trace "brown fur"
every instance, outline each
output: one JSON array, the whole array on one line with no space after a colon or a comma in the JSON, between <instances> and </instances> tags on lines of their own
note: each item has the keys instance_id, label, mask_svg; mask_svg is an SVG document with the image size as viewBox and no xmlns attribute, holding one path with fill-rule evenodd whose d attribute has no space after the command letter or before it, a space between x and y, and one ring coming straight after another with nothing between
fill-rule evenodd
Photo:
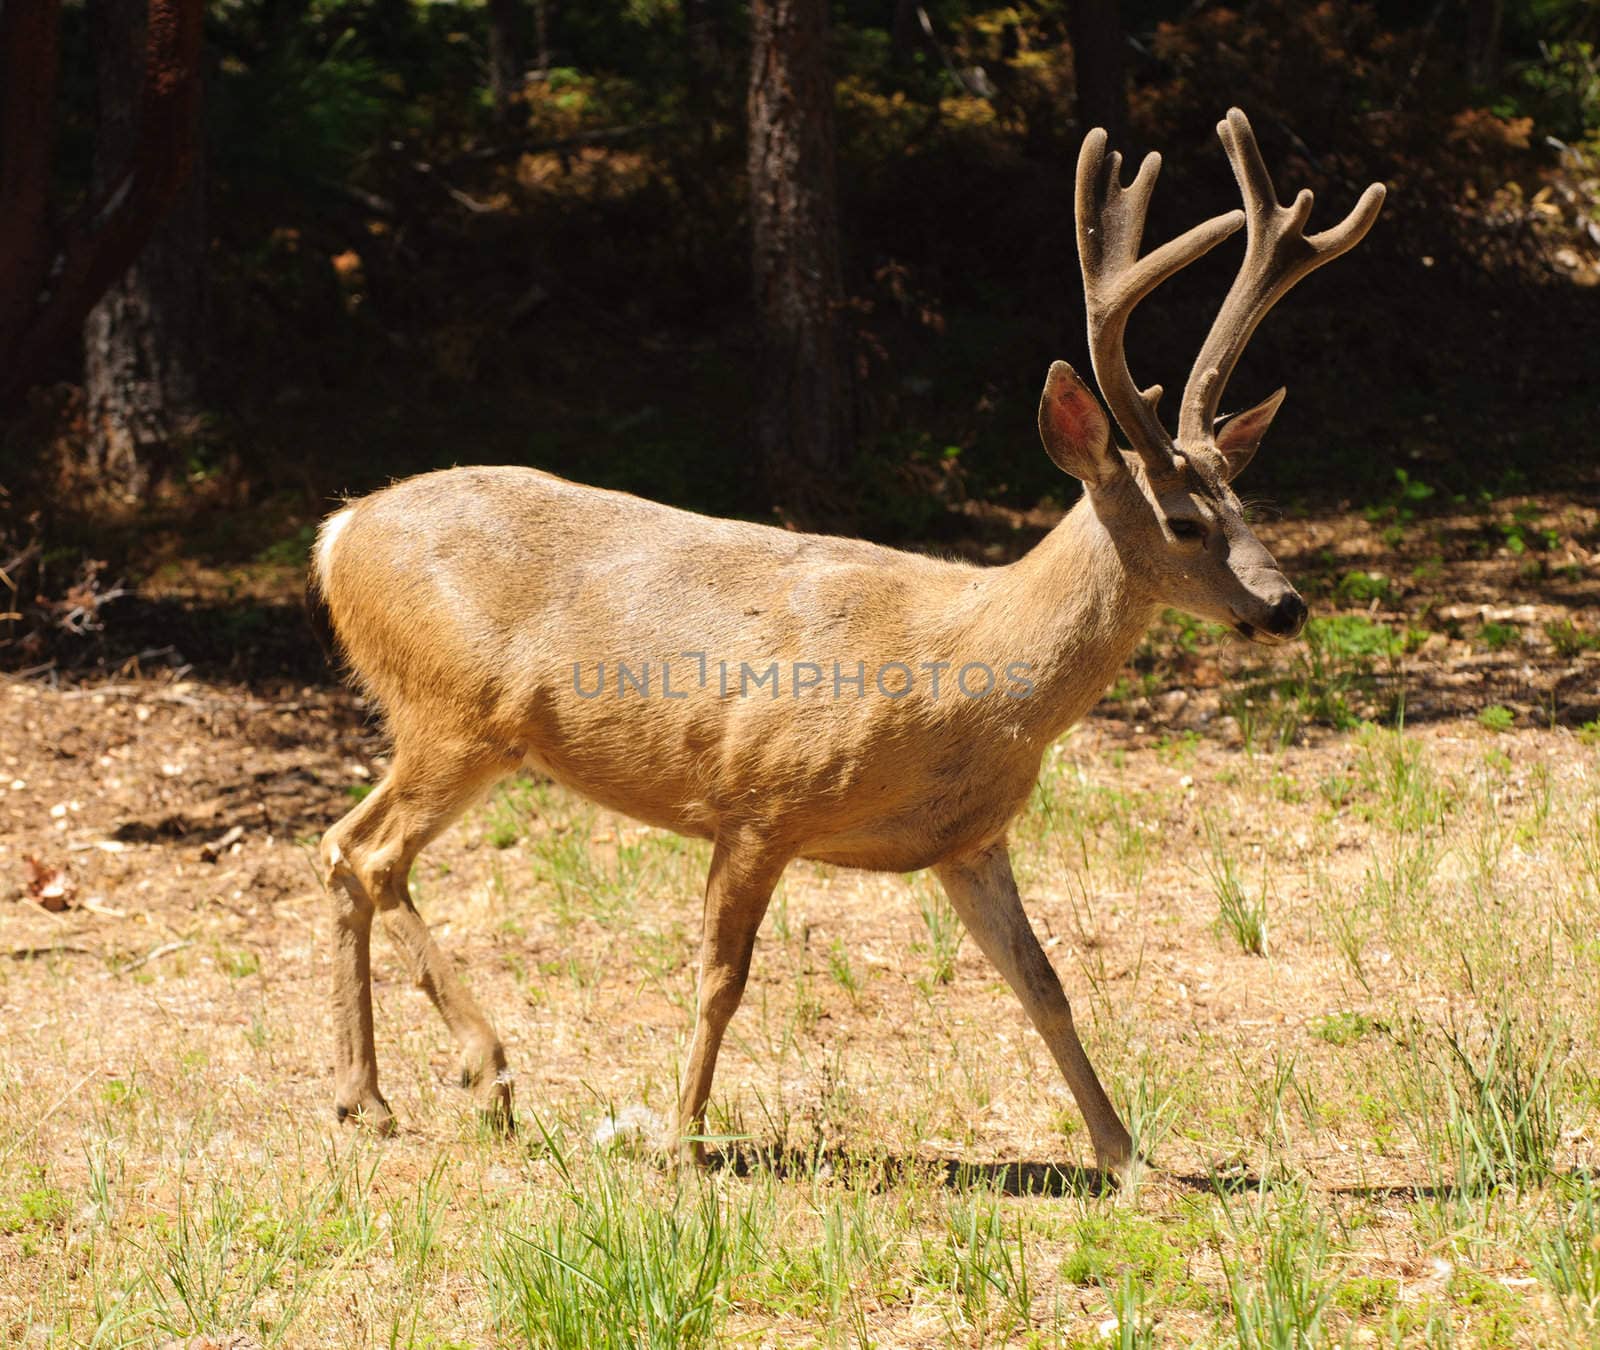
<instances>
[{"instance_id":1,"label":"brown fur","mask_svg":"<svg viewBox=\"0 0 1600 1350\"><path fill-rule=\"evenodd\" d=\"M1281 395L1225 425L1202 445L1116 447L1100 404L1069 368L1057 362L1046 383L1039 425L1051 458L1088 484L1080 501L1034 551L1008 567L980 568L841 539L704 517L523 468L463 468L411 478L354 504L323 525L313 579L352 671L384 709L396 744L392 769L377 790L327 833L321 849L337 901L334 986L339 1114L387 1127L391 1116L378 1088L372 1028L368 935L377 912L464 1049L463 1076L486 1111L509 1124L510 1090L503 1047L414 912L405 879L418 852L496 780L527 766L612 809L715 844L705 900L700 1002L676 1126L694 1152L721 1038L743 991L756 932L777 879L791 858L898 872L932 867L979 945L1011 984L1061 1068L1087 1121L1099 1164L1121 1173L1134 1163L1132 1144L1084 1054L1061 986L1032 933L1013 879L1004 837L1035 783L1045 749L1096 701L1161 606L1174 605L1263 641L1292 637L1305 608L1245 522L1227 479L1255 450ZM723 695L719 662L761 670L777 660L783 688ZM963 695L955 678L969 662L988 666L1002 686L982 698ZM916 681L908 696L891 699L875 685L874 672L898 661ZM617 662L650 674L650 694L618 689ZM866 690L833 685L834 664L850 672L865 664ZM822 667L820 687L795 687L796 662ZM925 663L946 663L937 699ZM659 681L663 661L673 671L670 697ZM584 698L604 666L605 692Z\"/></svg>"}]
</instances>

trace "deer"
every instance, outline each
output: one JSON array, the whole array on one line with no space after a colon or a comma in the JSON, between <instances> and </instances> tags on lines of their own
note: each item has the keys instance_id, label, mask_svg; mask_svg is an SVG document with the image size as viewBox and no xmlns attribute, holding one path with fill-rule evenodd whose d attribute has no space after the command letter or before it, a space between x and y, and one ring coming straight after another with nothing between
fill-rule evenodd
<instances>
[{"instance_id":1,"label":"deer","mask_svg":"<svg viewBox=\"0 0 1600 1350\"><path fill-rule=\"evenodd\" d=\"M1076 167L1075 218L1093 376L1128 445L1120 446L1092 389L1063 361L1049 366L1037 415L1044 451L1083 491L1058 524L1016 562L984 567L837 537L704 516L520 466L458 467L407 478L344 506L321 525L307 593L353 677L384 712L393 755L381 783L323 836L319 851L333 906L332 1004L337 1118L388 1133L395 1118L378 1085L369 941L376 914L461 1050L461 1082L489 1122L512 1129L512 1080L502 1041L432 937L412 900L407 877L421 850L505 776L530 770L624 816L712 844L702 915L697 1004L669 1149L684 1162L706 1162L705 1114L720 1046L746 986L757 934L779 876L793 859L903 874L931 868L982 955L1001 973L1061 1071L1086 1124L1099 1172L1116 1182L1143 1163L1081 1043L1063 986L1027 918L1007 848L1008 827L1028 803L1048 748L1097 702L1157 615L1171 606L1261 645L1291 642L1307 622L1307 605L1253 531L1231 483L1251 460L1285 397L1281 388L1248 410L1219 419L1220 398L1257 324L1298 280L1357 245L1376 221L1386 189L1374 182L1342 222L1308 237L1312 192L1281 205L1245 114L1234 107L1216 127L1244 202L1145 254L1139 251L1161 157L1151 152L1128 185L1104 129L1087 133ZM1174 438L1159 419L1160 385L1141 389L1128 368L1123 337L1132 311L1153 289L1243 227L1245 255L1186 379ZM759 676L754 693L729 681L729 669Z\"/></svg>"}]
</instances>

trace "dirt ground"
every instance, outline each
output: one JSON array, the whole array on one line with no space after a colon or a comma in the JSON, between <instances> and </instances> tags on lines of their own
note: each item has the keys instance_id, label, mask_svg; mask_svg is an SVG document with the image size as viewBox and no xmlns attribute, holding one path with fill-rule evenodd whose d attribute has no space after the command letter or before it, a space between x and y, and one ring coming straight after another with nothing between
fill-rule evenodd
<instances>
[{"instance_id":1,"label":"dirt ground","mask_svg":"<svg viewBox=\"0 0 1600 1350\"><path fill-rule=\"evenodd\" d=\"M1562 1129L1545 1162L1559 1176L1593 1168L1597 1132L1592 941L1563 927L1594 903L1580 845L1600 794L1592 721L1600 711L1600 603L1589 551L1600 518L1589 504L1565 500L1431 517L1396 541L1381 513L1266 526L1264 534L1320 605L1410 634L1403 652L1316 672L1172 622L1141 652L1106 704L1057 746L1015 847L1025 897L1119 1105L1143 1121L1160 1168L1140 1211L1179 1227L1222 1177L1287 1176L1337 1221L1339 1269L1383 1292L1330 1316L1333 1328L1407 1339L1431 1318L1466 1343L1558 1343L1564 1305L1536 1275L1535 1248L1488 1219L1465 1246L1423 1214L1441 1169L1415 1103L1442 1086L1405 1088L1416 1047L1540 1003L1561 1017ZM0 1221L0 1341L88 1344L97 1264L72 1244L111 1138L130 1191L117 1210L135 1251L154 1251L189 1179L284 1167L283 1152L345 1148L331 1111L328 908L316 873L315 840L383 771L384 738L369 709L338 685L247 690L176 672L0 682L0 1170L72 1199L46 1224ZM413 875L420 908L498 1026L516 1070L524 1145L508 1156L474 1138L449 1039L381 936L375 942L379 1061L402 1129L383 1154L386 1184L411 1185L465 1150L489 1191L527 1184L540 1119L582 1138L617 1105L666 1114L690 1033L704 849L597 811L536 783L503 790L430 849ZM944 931L928 881L795 866L774 904L716 1081L714 1125L763 1151L939 1169L973 1166L1005 1187L1072 1197L1088 1141L1045 1051L976 949ZM1177 1294L1150 1278L1164 1335L1202 1340L1241 1306L1229 1260L1264 1261L1265 1246L1200 1240ZM390 1295L331 1282L291 1332L264 1303L236 1328L268 1344L379 1344ZM875 1289L857 1311L879 1344L998 1344L996 1314L948 1308L912 1290ZM1029 1217L1048 1260L1033 1299L1054 1298L1049 1344L1104 1335L1108 1280L1075 1280L1073 1233ZM508 1334L462 1258L427 1288L434 1345L497 1343ZM724 1335L832 1343L817 1310L748 1298L731 1309ZM1267 908L1265 954L1248 951L1218 912L1228 875ZM1349 725L1331 727L1295 700L1315 680L1338 683ZM205 1319L149 1315L144 1343L186 1344ZM1404 693L1404 733L1359 725ZM1519 512L1540 549L1505 547Z\"/></svg>"},{"instance_id":2,"label":"dirt ground","mask_svg":"<svg viewBox=\"0 0 1600 1350\"><path fill-rule=\"evenodd\" d=\"M19 971L47 969L74 988L63 1039L86 1035L94 1051L29 1065L79 1092L99 1078L124 1077L156 1050L151 1038L177 1021L186 1040L224 1044L262 1014L292 1021L298 1033L274 1054L272 1079L253 1088L330 1118L327 901L318 877L315 840L384 769L382 732L348 692L306 688L284 701L180 680L147 679L56 690L25 682L0 687L6 733L0 801L0 953ZM1029 910L1070 987L1073 964L1091 965L1112 990L1130 979L1197 1034L1226 1037L1299 1026L1348 999L1347 979L1318 961L1296 962L1292 930L1275 936L1273 965L1217 948L1212 886L1190 856L1240 776L1237 734L1186 740L1181 729L1207 718L1204 694L1135 709L1091 718L1056 747L1057 769L1128 800L1139 878L1100 895L1072 893L1083 877L1035 875ZM605 929L580 923L577 940L506 874L536 869L523 840L498 848L499 807L491 802L429 849L416 874L420 907L497 1020L528 1092L592 1093L598 1101L670 1101L674 1066L689 1031L703 848L683 846L653 892L636 896L634 921L657 933L665 951L649 976L608 956ZM905 879L796 865L785 888L812 964L824 970L837 943L874 978L865 1009L835 982L811 992L831 1050L880 1052L924 1012L925 996L905 969L923 925ZM1227 830L1245 840L1289 834L1288 852L1335 874L1360 862L1369 831L1361 820L1324 834L1317 860L1295 807L1360 760L1351 738L1323 733L1270 759L1289 801L1280 822L1230 817ZM1535 765L1561 776L1593 768L1596 753L1568 730L1487 731L1472 718L1443 716L1416 730L1442 772L1470 770L1487 750L1505 754L1523 793ZM383 1032L424 1036L442 1089L454 1078L453 1047L378 935L375 941ZM945 1014L961 1022L1000 1021L999 1042L1028 1036L1021 1015L976 950L964 945ZM1053 1119L1015 1120L999 1105L970 1141L979 1157L1081 1162ZM573 844L615 861L619 844L669 836L562 798L553 823L528 812L526 837L582 831ZM574 962L587 966L576 1022L519 985L518 970ZM759 946L749 1002L791 998L787 966L762 959ZM1372 1179L1363 1161L1339 1151L1321 1161L1319 1182L1349 1185ZM0 1007L13 1032L46 1033L24 1002ZM723 1093L742 1081L735 1053L718 1076ZM420 1110L402 1097L396 1110L414 1122ZM1364 996L1381 1001L1382 971Z\"/></svg>"}]
</instances>

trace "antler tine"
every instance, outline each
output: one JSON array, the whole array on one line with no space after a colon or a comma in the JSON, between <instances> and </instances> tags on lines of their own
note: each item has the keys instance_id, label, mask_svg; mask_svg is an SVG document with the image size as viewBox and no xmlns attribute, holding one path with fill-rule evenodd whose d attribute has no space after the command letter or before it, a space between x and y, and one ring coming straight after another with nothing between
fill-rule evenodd
<instances>
[{"instance_id":1,"label":"antler tine","mask_svg":"<svg viewBox=\"0 0 1600 1350\"><path fill-rule=\"evenodd\" d=\"M1236 210L1206 221L1141 258L1139 252L1148 209L1161 161L1158 153L1147 154L1130 186L1121 185L1121 153L1107 151L1108 133L1096 127L1084 140L1078 163L1076 183L1076 226L1085 295L1091 361L1100 390L1132 447L1149 461L1169 462L1170 440L1155 411L1163 390L1158 384L1140 391L1127 366L1124 344L1126 325L1133 308L1160 283L1215 246L1244 223L1244 213Z\"/></svg>"},{"instance_id":2,"label":"antler tine","mask_svg":"<svg viewBox=\"0 0 1600 1350\"><path fill-rule=\"evenodd\" d=\"M1244 260L1186 382L1180 409L1178 442L1187 448L1206 443L1212 434L1222 393L1245 346L1265 314L1305 275L1349 250L1363 238L1375 222L1385 196L1385 186L1376 182L1367 188L1349 215L1338 225L1307 238L1303 232L1313 206L1313 194L1304 188L1287 208L1280 203L1246 115L1234 107L1216 127L1244 199L1247 240Z\"/></svg>"}]
</instances>

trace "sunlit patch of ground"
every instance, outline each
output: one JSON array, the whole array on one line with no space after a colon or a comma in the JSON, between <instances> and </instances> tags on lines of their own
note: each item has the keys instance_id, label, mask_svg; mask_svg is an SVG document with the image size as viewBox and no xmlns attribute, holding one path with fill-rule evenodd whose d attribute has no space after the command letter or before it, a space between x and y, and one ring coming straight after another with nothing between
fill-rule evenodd
<instances>
[{"instance_id":1,"label":"sunlit patch of ground","mask_svg":"<svg viewBox=\"0 0 1600 1350\"><path fill-rule=\"evenodd\" d=\"M336 1127L331 1109L326 904L314 873L312 840L381 769L378 733L342 694L268 700L221 688L145 681L53 691L28 682L0 686L0 1027L0 1342L11 1344L417 1345L707 1343L932 1345L1122 1343L1361 1341L1564 1344L1596 1334L1600 1225L1591 1177L1600 1105L1593 1065L1600 1040L1600 751L1572 729L1498 731L1473 717L1309 735L1309 745L1096 717L1054 750L1015 847L1030 914L1072 996L1092 1055L1159 1168L1133 1195L1106 1196L1075 1169L1091 1161L1083 1128L1042 1045L928 881L793 867L769 915L716 1083L713 1125L739 1166L677 1177L646 1155L589 1142L614 1106L668 1113L691 1022L704 847L603 814L544 784L511 783L426 854L413 876L420 907L500 1027L517 1072L521 1131L510 1143L479 1135L444 1030L380 937L376 945L379 1061L403 1130L383 1144Z\"/></svg>"},{"instance_id":2,"label":"sunlit patch of ground","mask_svg":"<svg viewBox=\"0 0 1600 1350\"><path fill-rule=\"evenodd\" d=\"M1073 999L1089 1051L1157 1168L1133 1193L1103 1194L1080 1119L1042 1045L929 880L792 866L761 931L750 988L723 1052L712 1106L725 1164L705 1175L667 1170L635 1137L669 1115L692 1021L705 847L604 814L543 783L510 782L425 854L412 877L420 908L503 1033L516 1071L520 1130L511 1142L479 1133L444 1030L381 936L375 941L379 1064L402 1130L385 1143L336 1127L331 1106L328 907L315 871L315 839L383 773L383 739L368 709L334 688L247 690L170 676L0 683L0 1345L411 1346L1191 1344L1577 1344L1600 1339L1600 1219L1593 1173L1600 1122L1600 610L1590 565L1599 517L1588 504L1531 499L1439 504L1402 479L1391 500L1324 520L1268 522L1262 532L1314 602L1306 639L1269 655L1170 614L1092 717L1055 747L1013 847L1031 917ZM642 1126L606 1150L592 1143L612 1113Z\"/></svg>"}]
</instances>

